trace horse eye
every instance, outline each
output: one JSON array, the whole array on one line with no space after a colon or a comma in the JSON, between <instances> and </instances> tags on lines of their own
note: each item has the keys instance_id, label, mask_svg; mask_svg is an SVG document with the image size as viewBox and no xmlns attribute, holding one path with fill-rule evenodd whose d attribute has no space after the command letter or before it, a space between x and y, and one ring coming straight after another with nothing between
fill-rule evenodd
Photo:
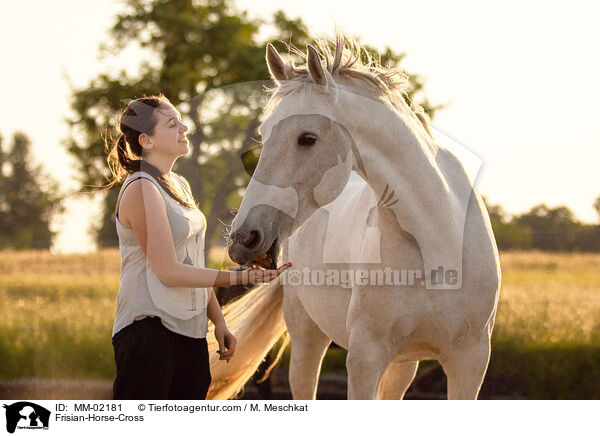
<instances>
[{"instance_id":1,"label":"horse eye","mask_svg":"<svg viewBox=\"0 0 600 436\"><path fill-rule=\"evenodd\" d=\"M297 141L298 145L305 146L311 146L315 144L318 138L318 136L312 133L304 133L299 136Z\"/></svg>"}]
</instances>

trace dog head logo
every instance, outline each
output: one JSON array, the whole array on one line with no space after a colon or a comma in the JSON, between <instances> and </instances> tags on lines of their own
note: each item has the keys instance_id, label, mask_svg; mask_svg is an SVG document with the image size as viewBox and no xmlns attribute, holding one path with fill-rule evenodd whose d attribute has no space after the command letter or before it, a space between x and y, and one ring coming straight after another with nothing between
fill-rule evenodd
<instances>
[{"instance_id":1,"label":"dog head logo","mask_svg":"<svg viewBox=\"0 0 600 436\"><path fill-rule=\"evenodd\" d=\"M2 405L6 410L6 428L9 433L14 433L16 428L33 429L48 429L50 416L51 412L43 407L31 402L22 401L9 405Z\"/></svg>"}]
</instances>

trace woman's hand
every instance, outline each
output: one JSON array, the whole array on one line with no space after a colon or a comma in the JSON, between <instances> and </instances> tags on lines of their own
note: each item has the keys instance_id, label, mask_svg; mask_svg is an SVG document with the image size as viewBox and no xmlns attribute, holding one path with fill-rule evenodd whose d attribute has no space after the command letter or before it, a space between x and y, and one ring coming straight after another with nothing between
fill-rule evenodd
<instances>
[{"instance_id":1,"label":"woman's hand","mask_svg":"<svg viewBox=\"0 0 600 436\"><path fill-rule=\"evenodd\" d=\"M289 262L281 266L276 269L260 269L254 268L244 271L247 275L247 283L267 283L273 280L287 269L291 267L293 263Z\"/></svg>"},{"instance_id":2,"label":"woman's hand","mask_svg":"<svg viewBox=\"0 0 600 436\"><path fill-rule=\"evenodd\" d=\"M228 362L234 354L237 342L235 337L228 329L225 323L220 323L215 325L215 337L217 341L220 349L216 352L220 354L219 360L225 360Z\"/></svg>"}]
</instances>

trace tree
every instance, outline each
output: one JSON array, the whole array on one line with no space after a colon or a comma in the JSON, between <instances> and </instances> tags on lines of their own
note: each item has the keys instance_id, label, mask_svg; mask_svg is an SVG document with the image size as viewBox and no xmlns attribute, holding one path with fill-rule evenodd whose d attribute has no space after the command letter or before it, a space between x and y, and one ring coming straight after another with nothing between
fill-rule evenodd
<instances>
[{"instance_id":1,"label":"tree","mask_svg":"<svg viewBox=\"0 0 600 436\"><path fill-rule=\"evenodd\" d=\"M594 210L595 208L597 215L598 213L598 219L600 224L600 196L596 198L593 204Z\"/></svg>"},{"instance_id":2,"label":"tree","mask_svg":"<svg viewBox=\"0 0 600 436\"><path fill-rule=\"evenodd\" d=\"M61 202L58 195L58 184L44 175L40 166L32 166L31 161L31 143L25 134L19 132L14 135L11 148L5 153L0 139L0 248L7 248L24 249L28 248L49 249L52 244L54 233L50 228L51 219L55 213L62 211Z\"/></svg>"},{"instance_id":3,"label":"tree","mask_svg":"<svg viewBox=\"0 0 600 436\"><path fill-rule=\"evenodd\" d=\"M67 142L68 151L78 160L82 185L102 185L109 174L105 160L103 136L98 132L115 131L115 115L123 106L123 101L143 95L162 93L178 106L190 128L190 154L178 160L176 170L187 178L201 209L207 217L206 250L219 236L220 221L228 224L232 217L230 209L239 205L242 191L249 181L240 160L240 155L258 141L258 130L266 96L259 81L268 80L269 74L264 60L266 43L270 42L284 50L281 39L302 47L312 41L305 25L300 19L288 19L281 10L272 17L276 35L264 41L258 41L259 31L265 22L248 20L246 13L236 11L227 0L194 1L190 0L174 0L167 2L156 0L135 1L126 0L124 13L118 16L110 34L111 41L105 50L110 56L122 53L124 48L132 45L140 47L149 53L149 58L142 63L136 75L122 71L114 77L104 74L95 79L84 89L74 90L72 108L77 115L70 120L71 137ZM116 245L114 211L118 186L106 194L104 218L96 227L99 246ZM381 57L383 64L391 67L398 66L403 56L387 48ZM423 86L417 75L410 75L414 88L406 97L409 101ZM424 100L424 107L432 113L434 109Z\"/></svg>"},{"instance_id":4,"label":"tree","mask_svg":"<svg viewBox=\"0 0 600 436\"><path fill-rule=\"evenodd\" d=\"M488 205L484 198L492 227L498 248L502 250L515 249L530 249L533 243L533 239L531 231L529 227L517 223L509 217L499 205Z\"/></svg>"},{"instance_id":5,"label":"tree","mask_svg":"<svg viewBox=\"0 0 600 436\"><path fill-rule=\"evenodd\" d=\"M533 247L542 250L563 251L572 251L575 247L576 235L582 225L575 219L571 211L565 206L550 208L543 204L532 207L530 211L515 218L515 222L530 228L533 238Z\"/></svg>"},{"instance_id":6,"label":"tree","mask_svg":"<svg viewBox=\"0 0 600 436\"><path fill-rule=\"evenodd\" d=\"M571 211L565 206L550 208L543 204L535 206L525 213L512 217L505 214L501 206L486 204L494 234L497 242L498 248L502 250L515 249L534 249L550 251L577 251L600 252L600 225L588 225L577 221Z\"/></svg>"}]
</instances>

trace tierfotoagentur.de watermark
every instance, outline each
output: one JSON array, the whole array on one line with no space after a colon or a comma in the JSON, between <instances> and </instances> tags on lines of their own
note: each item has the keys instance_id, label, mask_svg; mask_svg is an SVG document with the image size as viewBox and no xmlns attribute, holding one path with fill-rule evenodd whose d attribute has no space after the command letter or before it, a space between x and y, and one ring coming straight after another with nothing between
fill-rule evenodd
<instances>
[{"instance_id":1,"label":"tierfotoagentur.de watermark","mask_svg":"<svg viewBox=\"0 0 600 436\"><path fill-rule=\"evenodd\" d=\"M389 267L378 269L363 269L359 268L353 269L312 269L304 266L303 268L289 268L282 276L282 284L294 286L340 286L344 288L351 288L355 286L420 286L425 284L425 278L424 271L419 269L396 269ZM436 286L445 285L455 286L459 280L458 271L440 266L435 270L431 271L431 283Z\"/></svg>"}]
</instances>

